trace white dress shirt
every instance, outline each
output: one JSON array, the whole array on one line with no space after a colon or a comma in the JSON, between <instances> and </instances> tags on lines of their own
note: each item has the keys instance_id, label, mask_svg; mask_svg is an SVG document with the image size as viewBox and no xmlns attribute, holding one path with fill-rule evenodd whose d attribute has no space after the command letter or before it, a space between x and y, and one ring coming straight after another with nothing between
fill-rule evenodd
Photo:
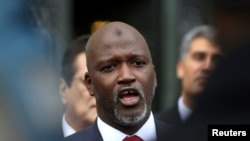
<instances>
[{"instance_id":1,"label":"white dress shirt","mask_svg":"<svg viewBox=\"0 0 250 141\"><path fill-rule=\"evenodd\" d=\"M107 124L98 117L97 120L97 125L103 139L103 141L121 141L128 135L114 128ZM157 139L156 134L156 130L155 121L152 112L151 113L149 118L146 122L134 135L136 135L143 139L145 141L156 141Z\"/></svg>"},{"instance_id":2,"label":"white dress shirt","mask_svg":"<svg viewBox=\"0 0 250 141\"><path fill-rule=\"evenodd\" d=\"M65 137L66 137L75 133L76 132L67 122L65 118L65 114L64 113L62 120L62 128L64 136Z\"/></svg>"},{"instance_id":3,"label":"white dress shirt","mask_svg":"<svg viewBox=\"0 0 250 141\"><path fill-rule=\"evenodd\" d=\"M190 108L185 105L183 101L183 97L181 95L178 100L178 110L182 121L185 122L190 115L191 115L192 111Z\"/></svg>"}]
</instances>

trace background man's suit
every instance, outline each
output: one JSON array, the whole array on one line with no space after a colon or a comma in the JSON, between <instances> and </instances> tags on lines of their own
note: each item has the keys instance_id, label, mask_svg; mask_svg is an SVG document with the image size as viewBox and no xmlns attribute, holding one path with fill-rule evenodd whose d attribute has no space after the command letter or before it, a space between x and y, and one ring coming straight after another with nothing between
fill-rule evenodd
<instances>
[{"instance_id":1,"label":"background man's suit","mask_svg":"<svg viewBox=\"0 0 250 141\"><path fill-rule=\"evenodd\" d=\"M177 104L173 107L172 107L166 111L162 113L161 113L158 115L157 116L158 119L174 125L178 125L182 123L180 115L178 110L178 106Z\"/></svg>"}]
</instances>

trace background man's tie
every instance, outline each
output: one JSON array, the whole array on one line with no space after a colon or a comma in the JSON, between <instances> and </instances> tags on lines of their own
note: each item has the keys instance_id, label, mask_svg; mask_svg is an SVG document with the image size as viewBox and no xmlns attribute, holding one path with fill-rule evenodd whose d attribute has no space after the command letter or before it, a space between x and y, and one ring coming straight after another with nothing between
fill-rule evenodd
<instances>
[{"instance_id":1,"label":"background man's tie","mask_svg":"<svg viewBox=\"0 0 250 141\"><path fill-rule=\"evenodd\" d=\"M123 141L143 141L141 138L135 135L131 136L128 136L123 139Z\"/></svg>"}]
</instances>

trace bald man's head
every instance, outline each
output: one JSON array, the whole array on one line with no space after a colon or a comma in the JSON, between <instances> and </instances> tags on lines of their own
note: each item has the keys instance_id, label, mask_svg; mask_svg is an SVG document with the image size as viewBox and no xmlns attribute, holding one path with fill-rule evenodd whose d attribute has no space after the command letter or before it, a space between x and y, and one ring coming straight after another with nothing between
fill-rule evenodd
<instances>
[{"instance_id":1,"label":"bald man's head","mask_svg":"<svg viewBox=\"0 0 250 141\"><path fill-rule=\"evenodd\" d=\"M88 67L90 65L88 60L93 60L91 59L90 59L92 55L92 51L100 50L100 48L106 48L117 47L126 48L128 47L124 45L127 44L130 46L132 46L132 44L137 44L144 47L142 48L146 49L146 51L150 57L151 60L150 50L149 52L148 46L143 36L133 27L125 23L116 21L117 22L111 22L105 25L99 29L95 32L93 34L90 38L86 47L87 57L87 63ZM138 45L134 46L136 47Z\"/></svg>"}]
</instances>

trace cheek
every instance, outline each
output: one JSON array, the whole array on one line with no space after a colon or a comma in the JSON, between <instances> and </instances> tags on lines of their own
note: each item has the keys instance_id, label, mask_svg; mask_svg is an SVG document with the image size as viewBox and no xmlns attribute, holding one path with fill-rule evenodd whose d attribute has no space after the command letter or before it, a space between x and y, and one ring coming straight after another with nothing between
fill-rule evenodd
<instances>
[{"instance_id":1,"label":"cheek","mask_svg":"<svg viewBox=\"0 0 250 141\"><path fill-rule=\"evenodd\" d=\"M76 83L78 84L73 84L70 89L69 93L72 98L72 99L77 101L79 99L87 99L85 98L89 99L90 96L88 91L86 87L84 87L86 86L80 83Z\"/></svg>"},{"instance_id":2,"label":"cheek","mask_svg":"<svg viewBox=\"0 0 250 141\"><path fill-rule=\"evenodd\" d=\"M183 76L182 81L182 82L184 86L186 86L190 85L195 77L193 76L195 76L195 72L192 70L188 70L188 72L187 70Z\"/></svg>"},{"instance_id":3,"label":"cheek","mask_svg":"<svg viewBox=\"0 0 250 141\"><path fill-rule=\"evenodd\" d=\"M184 74L183 72L183 78L188 79L192 78L193 77L200 71L201 65L199 63L192 62L185 64L185 65L183 69Z\"/></svg>"},{"instance_id":4,"label":"cheek","mask_svg":"<svg viewBox=\"0 0 250 141\"><path fill-rule=\"evenodd\" d=\"M108 104L110 104L106 102L109 101L111 101L113 97L114 89L114 84L110 81L112 80L105 78L107 79L97 79L92 81L92 83L91 87L92 91L94 94L94 95L99 102Z\"/></svg>"},{"instance_id":5,"label":"cheek","mask_svg":"<svg viewBox=\"0 0 250 141\"><path fill-rule=\"evenodd\" d=\"M84 85L77 84L76 85L72 85L71 89L71 93L80 97L81 93L85 90L83 86Z\"/></svg>"},{"instance_id":6,"label":"cheek","mask_svg":"<svg viewBox=\"0 0 250 141\"><path fill-rule=\"evenodd\" d=\"M156 87L156 77L154 73L153 72L151 73L146 73L149 74L144 76L144 77L140 77L142 78L137 80L139 81L141 85L140 87L143 88L146 100L149 102L151 102L153 98L155 89ZM151 76L149 77L145 77L146 76Z\"/></svg>"},{"instance_id":7,"label":"cheek","mask_svg":"<svg viewBox=\"0 0 250 141\"><path fill-rule=\"evenodd\" d=\"M91 84L92 90L94 87L95 91L97 91L98 93L107 92L112 92L113 88L115 87L116 81L113 76L107 76L105 77L100 75L96 75L96 77L92 79L92 86Z\"/></svg>"},{"instance_id":8,"label":"cheek","mask_svg":"<svg viewBox=\"0 0 250 141\"><path fill-rule=\"evenodd\" d=\"M90 95L85 85L81 85L79 88L79 93L83 94L82 95L82 97L86 97L86 98L90 97Z\"/></svg>"},{"instance_id":9,"label":"cheek","mask_svg":"<svg viewBox=\"0 0 250 141\"><path fill-rule=\"evenodd\" d=\"M85 90L86 91L81 91L79 94L79 99L83 99L81 100L85 102L83 103L86 103L90 101L92 97L93 96L90 96L89 92Z\"/></svg>"},{"instance_id":10,"label":"cheek","mask_svg":"<svg viewBox=\"0 0 250 141\"><path fill-rule=\"evenodd\" d=\"M192 73L196 73L200 71L201 71L204 65L204 63L200 61L194 61L192 64L191 62L189 66L188 66L190 71L194 72Z\"/></svg>"}]
</instances>

